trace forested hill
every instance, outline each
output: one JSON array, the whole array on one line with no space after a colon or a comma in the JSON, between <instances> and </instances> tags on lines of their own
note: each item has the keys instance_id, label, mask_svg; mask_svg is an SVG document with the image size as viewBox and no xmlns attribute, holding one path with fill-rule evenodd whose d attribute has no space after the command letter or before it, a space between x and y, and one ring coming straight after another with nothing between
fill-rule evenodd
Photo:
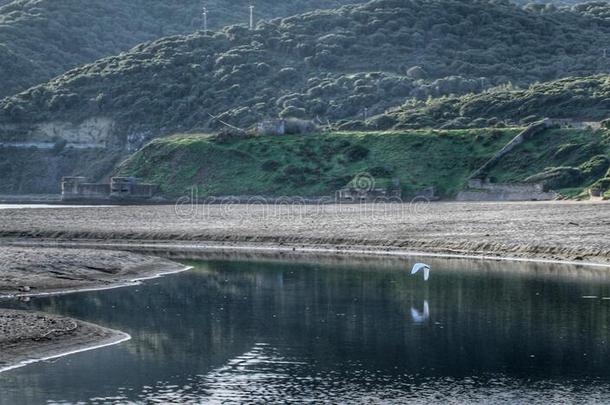
<instances>
[{"instance_id":1,"label":"forested hill","mask_svg":"<svg viewBox=\"0 0 610 405\"><path fill-rule=\"evenodd\" d=\"M0 27L0 97L11 95L43 82L76 66L127 50L139 43L170 35L191 32L202 27L202 0L16 0L12 1L0 0ZM360 1L356 0L257 0L255 11L256 19L290 15L319 8L328 8ZM217 29L225 25L248 22L248 0L207 0L209 29Z\"/></svg>"},{"instance_id":2,"label":"forested hill","mask_svg":"<svg viewBox=\"0 0 610 405\"><path fill-rule=\"evenodd\" d=\"M487 87L511 82L519 85L577 75L584 76L609 70L609 59L603 57L603 50L610 42L610 22L567 10L549 14L528 11L507 2L475 0L378 0L366 4L327 11L320 11L259 23L254 32L234 25L208 37L201 32L186 36L172 36L139 46L126 53L72 70L50 82L0 102L0 123L11 124L58 120L77 122L95 116L111 117L122 134L149 137L177 131L204 130L217 123L209 114L213 114L234 125L246 126L266 117L281 115L333 121L361 116L366 109L369 115L378 114L411 98L422 99L450 94L478 92Z\"/></svg>"},{"instance_id":3,"label":"forested hill","mask_svg":"<svg viewBox=\"0 0 610 405\"><path fill-rule=\"evenodd\" d=\"M210 113L233 125L247 126L263 118L279 115L335 121L361 116L366 109L370 115L382 113L389 107L402 104L409 98L423 99L450 94L466 94L504 83L525 86L530 83L577 75L581 76L610 71L609 59L603 57L603 50L610 42L610 21L567 10L550 13L530 12L507 2L438 0L378 0L367 4L311 13L259 23L255 31L233 25L208 37L200 32L186 36L172 36L139 46L126 53L75 69L47 83L0 102L0 119L2 123L37 122L60 119L77 122L93 116L112 117L117 123L117 129L126 134L136 133L151 136L185 130L205 130L215 123Z\"/></svg>"},{"instance_id":4,"label":"forested hill","mask_svg":"<svg viewBox=\"0 0 610 405\"><path fill-rule=\"evenodd\" d=\"M507 86L491 89L480 94L472 94L459 97L440 98L421 102L412 101L400 107L369 121L369 127L376 129L433 127L446 128L486 127L501 123L510 125L527 123L547 117L570 119L577 121L600 121L610 118L610 75L599 75L590 77L569 78L533 85L525 89L515 89Z\"/></svg>"}]
</instances>

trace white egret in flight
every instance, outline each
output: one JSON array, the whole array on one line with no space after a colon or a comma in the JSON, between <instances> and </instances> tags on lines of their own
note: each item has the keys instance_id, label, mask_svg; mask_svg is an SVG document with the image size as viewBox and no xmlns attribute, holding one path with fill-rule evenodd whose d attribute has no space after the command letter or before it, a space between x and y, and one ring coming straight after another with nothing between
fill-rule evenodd
<instances>
[{"instance_id":1,"label":"white egret in flight","mask_svg":"<svg viewBox=\"0 0 610 405\"><path fill-rule=\"evenodd\" d=\"M427 281L429 278L430 266L426 264L420 263L416 263L413 267L411 271L411 275L413 275L423 269L424 276L424 280Z\"/></svg>"}]
</instances>

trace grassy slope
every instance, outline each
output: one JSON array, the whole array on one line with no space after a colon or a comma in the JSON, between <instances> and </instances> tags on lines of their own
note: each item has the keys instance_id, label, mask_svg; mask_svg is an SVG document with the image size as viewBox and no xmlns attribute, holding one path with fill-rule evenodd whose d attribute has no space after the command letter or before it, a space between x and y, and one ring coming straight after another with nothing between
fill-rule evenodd
<instances>
[{"instance_id":1,"label":"grassy slope","mask_svg":"<svg viewBox=\"0 0 610 405\"><path fill-rule=\"evenodd\" d=\"M360 173L365 172L374 176L377 187L389 187L394 179L399 179L404 196L408 196L428 186L436 186L442 197L451 197L463 187L469 175L500 149L519 132L519 128L505 129L433 130L414 130L383 132L342 132L302 136L260 137L220 143L210 135L179 135L155 140L124 162L119 169L121 174L132 175L161 184L163 191L171 195L180 195L195 185L202 196L242 195L307 196L328 195L345 186ZM580 170L601 156L610 157L610 130L550 129L527 141L509 154L491 171L490 176L499 182L523 181L550 168L572 168ZM558 190L568 195L577 195L595 182L604 184L603 189L610 189L610 171L605 174L610 165L608 160L596 174L583 177ZM353 151L365 149L368 153L362 158L354 157Z\"/></svg>"},{"instance_id":2,"label":"grassy slope","mask_svg":"<svg viewBox=\"0 0 610 405\"><path fill-rule=\"evenodd\" d=\"M545 171L550 168L579 168L597 156L605 156L610 158L610 132L606 130L600 130L596 131L575 129L552 129L544 132L520 145L508 155L490 172L490 176L500 182L509 181L523 181L529 177ZM592 177L583 179L572 184L568 184L569 188L562 189L569 195L575 195L601 178L599 174ZM606 166L601 172L603 176L608 167Z\"/></svg>"},{"instance_id":3,"label":"grassy slope","mask_svg":"<svg viewBox=\"0 0 610 405\"><path fill-rule=\"evenodd\" d=\"M328 195L345 186L359 173L367 172L374 176L378 187L385 187L391 184L393 178L398 178L406 196L431 185L437 186L441 195L448 196L458 191L470 173L485 161L517 133L517 129L484 130L424 131L361 133L344 132L303 136L266 137L219 143L207 135L179 135L155 140L122 164L119 170L121 174L132 175L161 184L163 191L172 195L183 194L190 186L197 186L202 196L240 195L309 196ZM368 155L361 159L354 157L354 150L361 150L360 146L368 150Z\"/></svg>"},{"instance_id":4,"label":"grassy slope","mask_svg":"<svg viewBox=\"0 0 610 405\"><path fill-rule=\"evenodd\" d=\"M267 116L288 115L319 116L324 122L359 117L367 107L370 114L377 114L412 97L420 100L445 94L461 94L478 91L490 85L511 82L525 84L571 75L586 75L608 71L607 61L600 57L601 50L610 42L610 21L567 10L550 13L530 12L507 3L488 1L419 0L378 0L361 6L306 14L260 24L254 32L237 27L228 28L212 37L193 35L168 37L151 44L139 46L124 54L75 69L46 84L0 102L0 123L31 122L52 119L82 120L93 115L106 115L116 118L123 126L121 133L149 133L153 135L184 131L206 131L211 123L208 113L216 114L235 125L249 125ZM406 74L415 65L423 69Z\"/></svg>"},{"instance_id":5,"label":"grassy slope","mask_svg":"<svg viewBox=\"0 0 610 405\"><path fill-rule=\"evenodd\" d=\"M202 27L201 0L86 0L16 0L11 2L0 1L0 97L12 95L49 79L83 63L91 62L99 58L125 51L139 43L169 35L189 33ZM319 8L328 8L358 1L348 0L281 0L257 0L257 18L266 18L290 15ZM208 0L210 29L217 29L227 24L246 23L248 16L247 1Z\"/></svg>"}]
</instances>

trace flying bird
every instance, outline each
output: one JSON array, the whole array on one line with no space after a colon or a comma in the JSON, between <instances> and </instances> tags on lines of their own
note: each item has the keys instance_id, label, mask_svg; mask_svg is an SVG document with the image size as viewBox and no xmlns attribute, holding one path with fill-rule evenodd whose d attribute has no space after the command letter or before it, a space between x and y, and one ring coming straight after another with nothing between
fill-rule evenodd
<instances>
[{"instance_id":1,"label":"flying bird","mask_svg":"<svg viewBox=\"0 0 610 405\"><path fill-rule=\"evenodd\" d=\"M427 281L429 278L430 266L426 264L420 263L416 263L413 267L411 271L411 275L413 275L423 269L424 276L424 280Z\"/></svg>"}]
</instances>

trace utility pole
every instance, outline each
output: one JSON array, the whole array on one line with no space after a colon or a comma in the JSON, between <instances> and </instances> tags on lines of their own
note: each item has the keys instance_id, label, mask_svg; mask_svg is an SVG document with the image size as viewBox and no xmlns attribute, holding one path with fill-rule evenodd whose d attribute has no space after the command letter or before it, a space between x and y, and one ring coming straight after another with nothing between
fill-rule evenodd
<instances>
[{"instance_id":1,"label":"utility pole","mask_svg":"<svg viewBox=\"0 0 610 405\"><path fill-rule=\"evenodd\" d=\"M250 12L250 14L249 27L251 31L254 27L254 5L251 3L249 6Z\"/></svg>"},{"instance_id":2,"label":"utility pole","mask_svg":"<svg viewBox=\"0 0 610 405\"><path fill-rule=\"evenodd\" d=\"M204 2L203 13L203 25L204 33L206 33L208 29L207 18L207 16L208 12L207 7Z\"/></svg>"}]
</instances>

